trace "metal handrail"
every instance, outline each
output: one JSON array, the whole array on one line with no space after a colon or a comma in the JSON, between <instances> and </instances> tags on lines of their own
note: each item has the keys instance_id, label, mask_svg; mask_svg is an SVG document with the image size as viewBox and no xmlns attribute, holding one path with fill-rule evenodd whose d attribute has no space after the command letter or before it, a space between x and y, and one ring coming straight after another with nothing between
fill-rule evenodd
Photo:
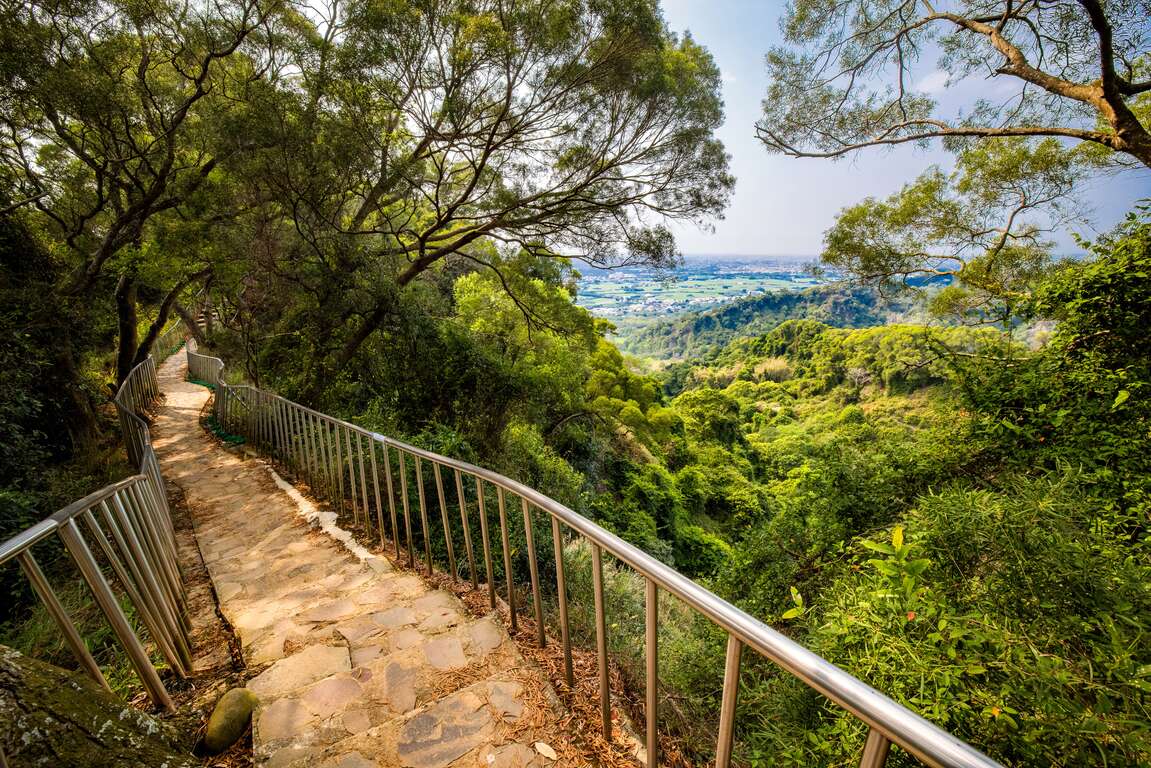
<instances>
[{"instance_id":1,"label":"metal handrail","mask_svg":"<svg viewBox=\"0 0 1151 768\"><path fill-rule=\"evenodd\" d=\"M154 703L169 712L175 711L174 704L103 571L101 561L110 568L167 664L182 678L191 672L190 632L183 584L178 564L174 532L164 483L151 439L148 422L142 414L160 397L154 357L150 356L132 369L113 397L130 461L140 472L109 485L70 504L0 544L0 566L13 559L17 561L83 670L106 689L110 687L80 634L33 555L33 547L56 534L68 552Z\"/></svg>"},{"instance_id":2,"label":"metal handrail","mask_svg":"<svg viewBox=\"0 0 1151 768\"><path fill-rule=\"evenodd\" d=\"M355 523L371 530L374 516L382 547L387 547L386 526L398 560L403 558L401 539L405 539L409 565L417 566L413 532L423 541L425 570L434 571L430 540L441 535L429 523L424 463L432 466L449 575L458 580L454 542L456 530L444 493L443 470L452 472L472 589L480 589L464 477L474 482L474 508L480 523L485 576L491 606L495 609L497 592L483 484L496 488L506 596L512 630L517 622L516 588L512 580L506 497L519 497L523 518L538 644L546 644L539 567L534 539L532 509L547 513L553 534L557 600L567 683L574 684L562 544L563 525L586 540L591 546L601 716L604 738L612 739L602 556L605 551L638 573L645 581L646 742L648 766L657 766L659 591L675 596L728 634L716 756L717 767L727 768L731 757L742 650L745 644L870 726L860 765L868 768L885 764L892 743L896 744L926 764L942 768L992 768L999 764L976 749L568 507L527 486L488 469L428 451L351 424L248 385L229 385L223 380L224 361L198 353L190 343L187 353L190 368L208 374L217 394L213 406L222 426L293 469L314 491L344 511L350 503ZM407 458L415 471L419 519L414 524ZM399 512L392 456L394 450L398 469ZM241 402L247 407L243 412L233 406ZM390 525L385 525L385 499Z\"/></svg>"}]
</instances>

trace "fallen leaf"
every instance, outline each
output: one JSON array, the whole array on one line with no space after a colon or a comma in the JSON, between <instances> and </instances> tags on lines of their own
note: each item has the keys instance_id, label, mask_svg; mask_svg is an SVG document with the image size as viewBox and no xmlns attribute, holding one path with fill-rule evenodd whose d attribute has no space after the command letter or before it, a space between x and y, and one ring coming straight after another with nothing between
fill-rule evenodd
<instances>
[{"instance_id":1,"label":"fallen leaf","mask_svg":"<svg viewBox=\"0 0 1151 768\"><path fill-rule=\"evenodd\" d=\"M558 755L551 746L544 742L536 742L534 745L535 749L543 756L553 761L558 759Z\"/></svg>"}]
</instances>

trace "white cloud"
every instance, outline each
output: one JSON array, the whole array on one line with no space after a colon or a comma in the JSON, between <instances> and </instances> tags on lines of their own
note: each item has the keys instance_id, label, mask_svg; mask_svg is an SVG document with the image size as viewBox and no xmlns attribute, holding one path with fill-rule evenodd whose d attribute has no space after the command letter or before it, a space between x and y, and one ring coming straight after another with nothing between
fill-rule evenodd
<instances>
[{"instance_id":1,"label":"white cloud","mask_svg":"<svg viewBox=\"0 0 1151 768\"><path fill-rule=\"evenodd\" d=\"M914 87L916 91L927 94L936 94L942 92L947 86L949 77L948 73L940 69L936 69L929 73L919 80Z\"/></svg>"}]
</instances>

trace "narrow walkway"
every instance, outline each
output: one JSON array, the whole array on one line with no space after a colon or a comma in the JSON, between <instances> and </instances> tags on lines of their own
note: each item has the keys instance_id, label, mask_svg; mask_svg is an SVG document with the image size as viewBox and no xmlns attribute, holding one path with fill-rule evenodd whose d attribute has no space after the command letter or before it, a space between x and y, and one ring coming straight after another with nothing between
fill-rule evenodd
<instances>
[{"instance_id":1,"label":"narrow walkway","mask_svg":"<svg viewBox=\"0 0 1151 768\"><path fill-rule=\"evenodd\" d=\"M554 764L534 746L538 741L555 744L557 716L549 704L555 697L541 672L524 660L502 626L491 617L474 619L454 596L426 584L419 576L394 570L386 558L353 552L310 522L302 512L306 503L278 485L268 464L222 447L198 423L210 392L184 381L185 355L171 356L158 373L165 400L152 431L166 479L182 488L192 515L200 550L216 590L222 612L237 632L251 677L247 685L262 700L254 718L253 742L256 764L270 768L436 768L443 766L478 768L542 768Z\"/></svg>"}]
</instances>

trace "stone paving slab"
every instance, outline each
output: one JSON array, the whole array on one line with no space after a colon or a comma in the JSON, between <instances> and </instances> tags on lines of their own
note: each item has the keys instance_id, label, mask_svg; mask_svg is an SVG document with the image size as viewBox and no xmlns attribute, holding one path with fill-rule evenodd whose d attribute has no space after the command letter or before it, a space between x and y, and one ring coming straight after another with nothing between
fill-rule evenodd
<instances>
[{"instance_id":1,"label":"stone paving slab","mask_svg":"<svg viewBox=\"0 0 1151 768\"><path fill-rule=\"evenodd\" d=\"M184 355L173 356L159 369L164 402L152 431L165 477L182 488L195 523L196 537L222 613L236 631L250 675L248 686L261 700L252 720L255 764L269 768L437 768L546 768L554 763L532 747L538 739L557 739L555 696L542 673L524 659L502 626L491 617L474 618L454 595L430 586L417 575L393 569L383 557L359 558L340 542L308 523L290 495L277 486L266 464L223 447L201 428L199 418L210 392L184 381Z\"/></svg>"}]
</instances>

